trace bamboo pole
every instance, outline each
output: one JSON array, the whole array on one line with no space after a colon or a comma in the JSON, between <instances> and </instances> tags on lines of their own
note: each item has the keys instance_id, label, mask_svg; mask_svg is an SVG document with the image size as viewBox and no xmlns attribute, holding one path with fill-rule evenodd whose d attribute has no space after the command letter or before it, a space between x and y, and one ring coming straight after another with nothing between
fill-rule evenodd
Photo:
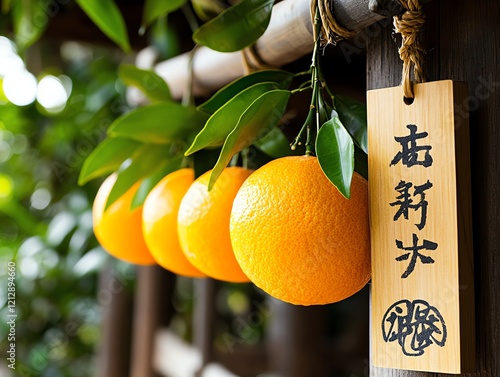
<instances>
[{"instance_id":1,"label":"bamboo pole","mask_svg":"<svg viewBox=\"0 0 500 377\"><path fill-rule=\"evenodd\" d=\"M312 23L310 13L310 0L286 0L274 5L270 23L265 33L256 43L256 50L263 61L272 66L279 67L296 60L312 51L313 45ZM201 46L196 52L193 64L194 71L193 94L198 95L205 95L218 89L229 82L243 75L244 71L241 52L225 53L217 52ZM357 32L370 25L384 18L395 14L400 8L394 4L400 4L395 0L331 0L331 7L338 22L348 29ZM135 64L142 68L153 68L169 85L174 98L181 98L187 84L189 54L184 54L152 66L151 50L140 53Z\"/></svg>"}]
</instances>

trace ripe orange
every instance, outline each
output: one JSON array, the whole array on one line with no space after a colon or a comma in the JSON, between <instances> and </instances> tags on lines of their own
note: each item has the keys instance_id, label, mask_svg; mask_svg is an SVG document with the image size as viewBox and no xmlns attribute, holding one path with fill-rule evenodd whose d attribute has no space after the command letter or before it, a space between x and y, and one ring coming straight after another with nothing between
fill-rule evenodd
<instances>
[{"instance_id":1,"label":"ripe orange","mask_svg":"<svg viewBox=\"0 0 500 377\"><path fill-rule=\"evenodd\" d=\"M221 280L231 282L247 282L248 280L236 261L231 245L229 233L229 221L233 200L242 184L252 171L239 167L231 167L224 170L211 191L207 189L211 171L208 172L197 178L188 190L181 202L178 215L178 234L181 247L188 260L197 268L208 276Z\"/></svg>"},{"instance_id":2,"label":"ripe orange","mask_svg":"<svg viewBox=\"0 0 500 377\"><path fill-rule=\"evenodd\" d=\"M194 180L194 171L191 169L180 169L164 177L151 191L145 200L142 215L143 234L147 245L157 263L166 269L171 271L179 275L190 277L202 277L206 276L193 266L186 258L180 247L177 232L177 216L181 200Z\"/></svg>"},{"instance_id":3,"label":"ripe orange","mask_svg":"<svg viewBox=\"0 0 500 377\"><path fill-rule=\"evenodd\" d=\"M365 286L371 277L367 182L356 172L353 177L350 200L345 199L324 175L315 157L296 156L277 159L260 168L245 181L234 200L230 223L230 234L235 255L242 269L252 282L271 295L286 302L301 305L316 305L336 302L351 296Z\"/></svg>"},{"instance_id":4,"label":"ripe orange","mask_svg":"<svg viewBox=\"0 0 500 377\"><path fill-rule=\"evenodd\" d=\"M118 199L105 211L104 210L109 194L117 178L116 174L113 174L104 181L97 193L93 206L93 226L96 237L103 248L112 255L127 262L140 265L148 265L155 264L155 261L151 255L145 243L142 233L142 206L130 212L130 206L135 193L139 187L140 183L137 183L133 186L122 196Z\"/></svg>"}]
</instances>

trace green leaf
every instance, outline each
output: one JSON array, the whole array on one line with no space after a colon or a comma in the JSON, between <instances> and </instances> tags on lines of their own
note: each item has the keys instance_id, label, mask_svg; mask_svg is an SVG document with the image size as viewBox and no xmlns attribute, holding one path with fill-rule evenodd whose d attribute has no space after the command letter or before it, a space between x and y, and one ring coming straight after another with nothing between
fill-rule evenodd
<instances>
[{"instance_id":1,"label":"green leaf","mask_svg":"<svg viewBox=\"0 0 500 377\"><path fill-rule=\"evenodd\" d=\"M274 0L244 0L230 7L213 19L203 25L193 33L193 37L194 41L217 51L224 52L231 52L240 50L252 44L265 32L270 20Z\"/></svg>"},{"instance_id":2,"label":"green leaf","mask_svg":"<svg viewBox=\"0 0 500 377\"><path fill-rule=\"evenodd\" d=\"M265 93L255 100L241 116L237 125L234 129L228 136L224 144L218 160L212 172L209 183L208 188L210 190L233 156L244 148L250 145L259 139L263 137L273 129L279 121L285 110L291 93L287 90L275 90Z\"/></svg>"},{"instance_id":3,"label":"green leaf","mask_svg":"<svg viewBox=\"0 0 500 377\"><path fill-rule=\"evenodd\" d=\"M162 102L171 101L172 99L169 87L164 80L153 71L140 69L133 65L125 64L120 65L118 73L120 78L126 85L135 87L141 90L141 92L153 102Z\"/></svg>"},{"instance_id":4,"label":"green leaf","mask_svg":"<svg viewBox=\"0 0 500 377\"><path fill-rule=\"evenodd\" d=\"M290 143L285 135L279 128L275 127L266 135L262 138L258 140L253 145L268 155L275 158L278 158L290 155L291 153Z\"/></svg>"},{"instance_id":5,"label":"green leaf","mask_svg":"<svg viewBox=\"0 0 500 377\"><path fill-rule=\"evenodd\" d=\"M245 89L257 83L270 82L276 83L280 89L288 89L293 79L294 75L289 72L281 70L271 69L273 70L264 70L255 72L235 80L218 91L208 100L197 108L200 110L212 114L232 98Z\"/></svg>"},{"instance_id":6,"label":"green leaf","mask_svg":"<svg viewBox=\"0 0 500 377\"><path fill-rule=\"evenodd\" d=\"M338 117L335 116L320 127L317 137L316 144L316 154L321 168L326 176L345 198L350 198L350 188L352 177L354 170L354 144L349 133L342 124Z\"/></svg>"},{"instance_id":7,"label":"green leaf","mask_svg":"<svg viewBox=\"0 0 500 377\"><path fill-rule=\"evenodd\" d=\"M130 52L131 49L124 20L117 6L113 0L76 0L77 3L93 22L99 27L102 32L106 35L126 52Z\"/></svg>"},{"instance_id":8,"label":"green leaf","mask_svg":"<svg viewBox=\"0 0 500 377\"><path fill-rule=\"evenodd\" d=\"M224 1L220 0L191 0L191 3L196 14L199 18L205 22L213 18L226 9L228 5L226 5Z\"/></svg>"},{"instance_id":9,"label":"green leaf","mask_svg":"<svg viewBox=\"0 0 500 377\"><path fill-rule=\"evenodd\" d=\"M146 0L145 2L142 22L141 29L146 27L159 17L163 16L176 10L180 8L187 0Z\"/></svg>"},{"instance_id":10,"label":"green leaf","mask_svg":"<svg viewBox=\"0 0 500 377\"><path fill-rule=\"evenodd\" d=\"M78 183L82 185L93 179L117 170L123 162L133 154L142 144L132 140L120 138L107 138L98 145L86 159L81 170Z\"/></svg>"},{"instance_id":11,"label":"green leaf","mask_svg":"<svg viewBox=\"0 0 500 377\"><path fill-rule=\"evenodd\" d=\"M177 141L191 139L203 126L208 117L207 115L197 111L195 107L186 107L174 102L166 103L155 104L136 109L115 120L108 130L108 134L112 136L128 138L146 143L159 144L168 144Z\"/></svg>"},{"instance_id":12,"label":"green leaf","mask_svg":"<svg viewBox=\"0 0 500 377\"><path fill-rule=\"evenodd\" d=\"M2 3L1 8L1 12L4 14L8 13L10 11L11 7L11 0L3 0Z\"/></svg>"},{"instance_id":13,"label":"green leaf","mask_svg":"<svg viewBox=\"0 0 500 377\"><path fill-rule=\"evenodd\" d=\"M42 35L46 28L48 23L49 17L47 17L49 2L36 0L17 0L12 5L12 17L16 44L21 54L30 46L34 44Z\"/></svg>"},{"instance_id":14,"label":"green leaf","mask_svg":"<svg viewBox=\"0 0 500 377\"><path fill-rule=\"evenodd\" d=\"M244 90L229 101L213 114L208 120L204 127L196 137L193 143L185 154L188 155L207 147L222 146L227 137L237 125L241 115L248 109L249 105L263 94L277 88L277 84L268 82L266 83L258 83Z\"/></svg>"},{"instance_id":15,"label":"green leaf","mask_svg":"<svg viewBox=\"0 0 500 377\"><path fill-rule=\"evenodd\" d=\"M338 115L341 121L352 136L358 147L362 149L366 153L368 153L367 144L367 116L366 105L347 96L335 95L334 101Z\"/></svg>"},{"instance_id":16,"label":"green leaf","mask_svg":"<svg viewBox=\"0 0 500 377\"><path fill-rule=\"evenodd\" d=\"M181 54L180 40L181 36L176 30L175 25L169 24L166 15L158 19L152 26L148 35L150 47L151 46L155 48L162 59L169 59L178 55Z\"/></svg>"},{"instance_id":17,"label":"green leaf","mask_svg":"<svg viewBox=\"0 0 500 377\"><path fill-rule=\"evenodd\" d=\"M174 157L170 151L170 146L160 145L143 145L134 153L130 159L124 162L118 171L117 179L109 195L106 205L106 209L125 193L137 182L148 175L154 167L166 160L170 160Z\"/></svg>"},{"instance_id":18,"label":"green leaf","mask_svg":"<svg viewBox=\"0 0 500 377\"><path fill-rule=\"evenodd\" d=\"M180 169L183 157L181 156L172 158L171 160L166 159L161 163L159 167L155 168L153 173L143 179L139 187L132 200L131 205L131 211L141 206L144 202L147 196L154 187L167 175L175 171Z\"/></svg>"}]
</instances>

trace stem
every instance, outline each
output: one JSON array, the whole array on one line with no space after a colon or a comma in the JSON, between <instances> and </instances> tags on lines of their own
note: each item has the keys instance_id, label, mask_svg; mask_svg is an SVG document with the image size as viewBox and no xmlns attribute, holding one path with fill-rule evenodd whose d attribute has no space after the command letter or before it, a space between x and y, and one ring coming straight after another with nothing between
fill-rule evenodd
<instances>
[{"instance_id":1,"label":"stem","mask_svg":"<svg viewBox=\"0 0 500 377\"><path fill-rule=\"evenodd\" d=\"M291 145L291 150L295 150L297 145L301 145L300 141L303 134L307 128L311 123L313 118L313 108L310 108L307 118L297 136L294 140Z\"/></svg>"},{"instance_id":2,"label":"stem","mask_svg":"<svg viewBox=\"0 0 500 377\"><path fill-rule=\"evenodd\" d=\"M312 89L312 94L309 112L305 122L291 146L291 150L295 150L297 145L301 145L300 141L306 131L306 140L305 144L306 150L306 155L314 155L314 145L311 126L316 125L315 130L316 134L319 131L320 123L321 122L320 111L324 104L322 94L323 84L324 80L319 69L319 55L320 45L321 21L319 14L319 9L317 6L314 19L314 46L311 64L309 71L311 75L311 79L308 83ZM304 90L302 84L300 87L291 93Z\"/></svg>"},{"instance_id":3,"label":"stem","mask_svg":"<svg viewBox=\"0 0 500 377\"><path fill-rule=\"evenodd\" d=\"M311 74L311 70L310 68L306 71L299 72L295 74L294 73L294 77L297 77L305 75L309 75Z\"/></svg>"},{"instance_id":4,"label":"stem","mask_svg":"<svg viewBox=\"0 0 500 377\"><path fill-rule=\"evenodd\" d=\"M188 58L189 56L188 63L188 75L186 83L186 89L183 95L182 100L182 105L187 106L194 105L193 87L194 79L194 60L195 54L200 45L196 45L189 53Z\"/></svg>"},{"instance_id":5,"label":"stem","mask_svg":"<svg viewBox=\"0 0 500 377\"><path fill-rule=\"evenodd\" d=\"M192 156L184 156L182 159L180 168L189 168L194 169L194 160Z\"/></svg>"},{"instance_id":6,"label":"stem","mask_svg":"<svg viewBox=\"0 0 500 377\"><path fill-rule=\"evenodd\" d=\"M291 90L291 94L293 94L305 91L311 89L311 84L310 86L309 80L308 82L301 84L298 89ZM304 85L307 84L307 86Z\"/></svg>"},{"instance_id":7,"label":"stem","mask_svg":"<svg viewBox=\"0 0 500 377\"><path fill-rule=\"evenodd\" d=\"M194 98L192 94L193 90L194 74L194 59L195 53L199 46L195 45L189 53L188 68L188 77L186 83L186 89L182 98L182 105L186 106L190 105L194 105ZM197 19L188 3L185 3L182 7L182 11L189 25L193 34L199 27Z\"/></svg>"},{"instance_id":8,"label":"stem","mask_svg":"<svg viewBox=\"0 0 500 377\"><path fill-rule=\"evenodd\" d=\"M307 127L307 132L306 145L306 150L305 154L308 156L310 156L314 155L314 149L312 144L311 143L311 127L309 124Z\"/></svg>"},{"instance_id":9,"label":"stem","mask_svg":"<svg viewBox=\"0 0 500 377\"><path fill-rule=\"evenodd\" d=\"M248 169L249 165L249 147L245 147L241 152L242 158L242 164L243 168Z\"/></svg>"},{"instance_id":10,"label":"stem","mask_svg":"<svg viewBox=\"0 0 500 377\"><path fill-rule=\"evenodd\" d=\"M230 167L236 166L239 158L240 153L236 153L232 158L228 165Z\"/></svg>"},{"instance_id":11,"label":"stem","mask_svg":"<svg viewBox=\"0 0 500 377\"><path fill-rule=\"evenodd\" d=\"M185 3L182 7L182 11L189 25L192 32L192 33L199 28L199 25L197 19L188 3Z\"/></svg>"}]
</instances>

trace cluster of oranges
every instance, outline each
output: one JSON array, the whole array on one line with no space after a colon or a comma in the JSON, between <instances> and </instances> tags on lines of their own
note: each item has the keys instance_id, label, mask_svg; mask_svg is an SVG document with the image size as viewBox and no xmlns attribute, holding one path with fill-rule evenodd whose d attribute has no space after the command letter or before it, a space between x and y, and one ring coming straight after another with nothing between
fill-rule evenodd
<instances>
[{"instance_id":1,"label":"cluster of oranges","mask_svg":"<svg viewBox=\"0 0 500 377\"><path fill-rule=\"evenodd\" d=\"M286 302L302 305L326 304L339 301L359 291L370 280L370 261L367 182L355 172L351 186L351 199L345 199L323 174L316 158L308 156L275 159L254 172L241 167L226 168L212 189L208 191L209 171L195 180L193 169L182 169L167 175L155 186L146 199L143 206L131 211L130 206L139 182L104 211L106 200L117 176L112 175L105 180L98 193L93 207L94 231L103 248L116 257L131 263L147 265L156 263L177 274L190 277L210 277L229 282L252 282L271 295Z\"/></svg>"}]
</instances>

